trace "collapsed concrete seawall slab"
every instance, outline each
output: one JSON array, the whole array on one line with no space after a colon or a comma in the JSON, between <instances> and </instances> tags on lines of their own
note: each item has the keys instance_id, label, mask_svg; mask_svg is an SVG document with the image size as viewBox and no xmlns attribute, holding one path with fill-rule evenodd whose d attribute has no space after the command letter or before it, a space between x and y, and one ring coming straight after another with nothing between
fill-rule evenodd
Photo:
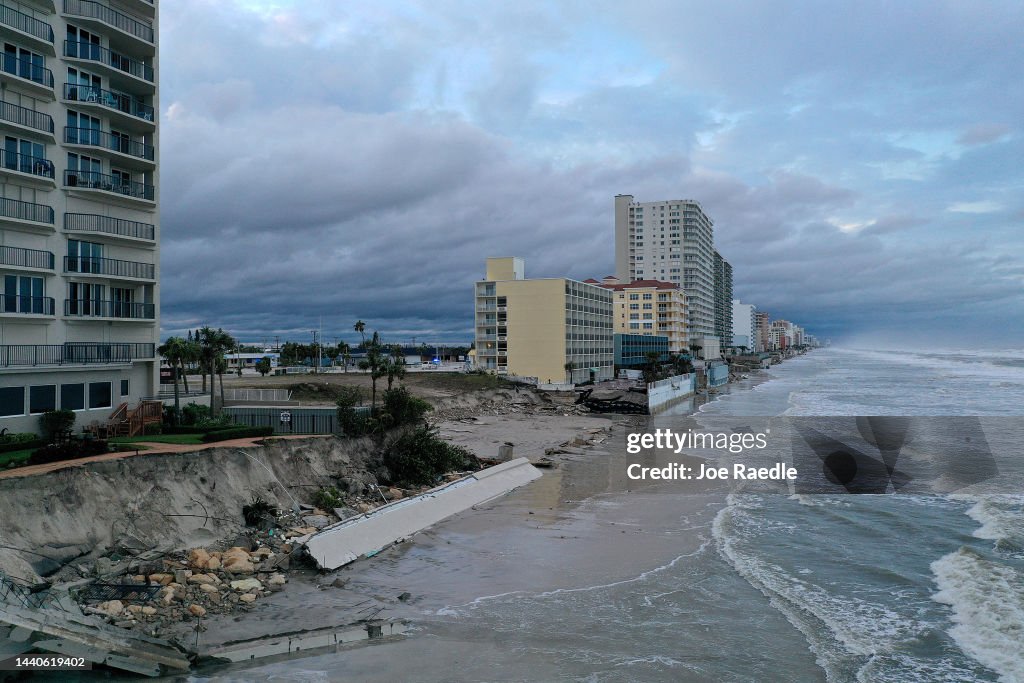
<instances>
[{"instance_id":1,"label":"collapsed concrete seawall slab","mask_svg":"<svg viewBox=\"0 0 1024 683\"><path fill-rule=\"evenodd\" d=\"M303 539L308 553L323 569L334 570L361 557L371 555L446 518L509 492L540 477L541 473L524 458L517 458L410 498L395 502L365 514L338 523Z\"/></svg>"}]
</instances>

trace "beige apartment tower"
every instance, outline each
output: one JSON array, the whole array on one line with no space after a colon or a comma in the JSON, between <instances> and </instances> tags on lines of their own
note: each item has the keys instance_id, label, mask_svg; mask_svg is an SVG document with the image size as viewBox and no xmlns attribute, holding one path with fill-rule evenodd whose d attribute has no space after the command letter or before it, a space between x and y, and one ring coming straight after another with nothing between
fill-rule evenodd
<instances>
[{"instance_id":1,"label":"beige apartment tower","mask_svg":"<svg viewBox=\"0 0 1024 683\"><path fill-rule=\"evenodd\" d=\"M716 304L713 223L696 200L674 199L650 202L637 202L632 195L615 195L615 276L625 284L636 280L658 280L680 285L685 293L689 316L688 334L691 339L716 335Z\"/></svg>"},{"instance_id":2,"label":"beige apartment tower","mask_svg":"<svg viewBox=\"0 0 1024 683\"><path fill-rule=\"evenodd\" d=\"M157 0L0 0L0 35L5 43L0 78L0 124L4 137L0 179L0 427L13 431L38 431L38 415L50 409L68 408L76 413L78 426L107 419L113 410L157 393L159 321L159 113L158 14Z\"/></svg>"},{"instance_id":3,"label":"beige apartment tower","mask_svg":"<svg viewBox=\"0 0 1024 683\"><path fill-rule=\"evenodd\" d=\"M486 278L475 284L475 354L477 367L504 375L533 379L541 383L611 379L614 372L613 308L611 291L602 287L565 278L526 279L523 260L519 257L487 258Z\"/></svg>"}]
</instances>

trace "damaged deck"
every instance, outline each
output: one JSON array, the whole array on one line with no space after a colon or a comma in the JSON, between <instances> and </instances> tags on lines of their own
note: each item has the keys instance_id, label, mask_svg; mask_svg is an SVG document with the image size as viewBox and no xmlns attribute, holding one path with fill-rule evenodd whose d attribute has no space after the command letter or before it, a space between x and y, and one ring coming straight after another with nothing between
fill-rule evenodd
<instances>
[{"instance_id":1,"label":"damaged deck","mask_svg":"<svg viewBox=\"0 0 1024 683\"><path fill-rule=\"evenodd\" d=\"M539 470L532 466L526 458L519 458L484 470L410 498L394 502L362 515L348 519L297 540L305 544L307 552L322 569L333 570L352 562L361 557L367 557L448 517L503 495L542 476Z\"/></svg>"},{"instance_id":2,"label":"damaged deck","mask_svg":"<svg viewBox=\"0 0 1024 683\"><path fill-rule=\"evenodd\" d=\"M188 672L191 663L185 653L167 641L149 637L111 626L99 620L86 616L48 608L33 609L0 602L0 659L35 650L72 657L80 657L91 663L153 677L170 672Z\"/></svg>"}]
</instances>

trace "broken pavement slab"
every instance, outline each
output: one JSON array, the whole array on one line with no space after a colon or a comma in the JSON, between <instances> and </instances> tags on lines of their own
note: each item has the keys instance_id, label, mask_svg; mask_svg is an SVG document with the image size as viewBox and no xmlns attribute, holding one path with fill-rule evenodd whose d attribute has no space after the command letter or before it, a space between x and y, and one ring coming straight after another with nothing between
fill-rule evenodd
<instances>
[{"instance_id":1,"label":"broken pavement slab","mask_svg":"<svg viewBox=\"0 0 1024 683\"><path fill-rule=\"evenodd\" d=\"M541 472L525 458L518 458L432 489L421 494L390 503L365 514L341 522L297 540L305 543L306 551L321 568L331 570L336 569L361 557L367 557L448 517L503 495L542 476Z\"/></svg>"}]
</instances>

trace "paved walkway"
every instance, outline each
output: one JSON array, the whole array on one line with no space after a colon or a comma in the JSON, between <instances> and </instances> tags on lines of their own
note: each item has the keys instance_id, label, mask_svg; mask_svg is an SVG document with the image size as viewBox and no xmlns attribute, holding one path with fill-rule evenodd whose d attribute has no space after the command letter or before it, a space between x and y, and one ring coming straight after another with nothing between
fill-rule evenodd
<instances>
[{"instance_id":1,"label":"paved walkway","mask_svg":"<svg viewBox=\"0 0 1024 683\"><path fill-rule=\"evenodd\" d=\"M279 436L241 438L205 444L178 444L151 442L140 442L122 445L141 447L138 451L115 452L71 460L22 467L0 471L0 479L39 475L62 469L82 466L92 463L133 457L137 455L148 455L168 453L180 453L198 451L213 448L235 448L259 446L261 441L273 439L287 439L327 438L331 435L283 435ZM141 450L143 446L147 450Z\"/></svg>"}]
</instances>

